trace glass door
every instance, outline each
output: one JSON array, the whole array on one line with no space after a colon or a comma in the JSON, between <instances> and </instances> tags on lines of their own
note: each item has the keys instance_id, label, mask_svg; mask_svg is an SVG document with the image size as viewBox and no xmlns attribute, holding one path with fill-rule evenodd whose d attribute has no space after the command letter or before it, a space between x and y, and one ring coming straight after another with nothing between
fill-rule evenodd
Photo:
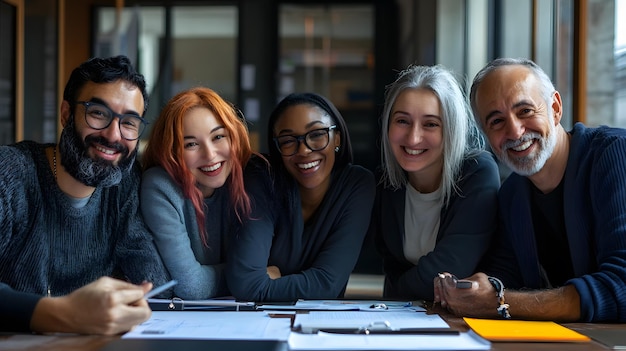
<instances>
[{"instance_id":1,"label":"glass door","mask_svg":"<svg viewBox=\"0 0 626 351\"><path fill-rule=\"evenodd\" d=\"M114 7L102 7L97 10L96 33L94 51L97 56L108 56L125 53L136 64L139 71L145 76L150 95L150 106L147 113L148 120L154 120L168 100L180 91L196 86L204 86L213 89L230 102L236 102L237 63L238 11L236 6L179 6L156 6L128 7L119 12ZM145 131L143 137L149 136L149 131Z\"/></svg>"}]
</instances>

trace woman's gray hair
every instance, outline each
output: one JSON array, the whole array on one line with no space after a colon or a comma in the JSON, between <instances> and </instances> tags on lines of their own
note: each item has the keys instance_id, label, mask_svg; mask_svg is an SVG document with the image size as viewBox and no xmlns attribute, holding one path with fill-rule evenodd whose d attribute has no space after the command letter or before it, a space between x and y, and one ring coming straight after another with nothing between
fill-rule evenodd
<instances>
[{"instance_id":1,"label":"woman's gray hair","mask_svg":"<svg viewBox=\"0 0 626 351\"><path fill-rule=\"evenodd\" d=\"M522 58L497 58L490 62L476 74L472 83L469 96L472 111L476 121L479 126L482 126L482 122L480 121L480 117L477 112L476 99L476 95L478 87L488 74L499 68L504 66L519 65L529 68L539 81L541 85L541 95L547 104L551 105L553 95L556 90L551 80L542 68L530 59Z\"/></svg>"},{"instance_id":2,"label":"woman's gray hair","mask_svg":"<svg viewBox=\"0 0 626 351\"><path fill-rule=\"evenodd\" d=\"M425 89L433 92L439 101L441 110L443 141L442 200L442 206L448 202L452 194L457 191L457 184L460 180L462 163L465 158L474 156L483 151L485 144L480 130L470 115L470 110L464 93L459 82L450 71L440 65L433 66L410 66L399 73L397 79L386 87L384 108L381 118L382 125L381 132L382 147L381 152L383 167L383 176L382 181L385 186L396 190L407 184L408 179L406 173L395 158L390 143L388 134L393 106L400 94L407 89Z\"/></svg>"}]
</instances>

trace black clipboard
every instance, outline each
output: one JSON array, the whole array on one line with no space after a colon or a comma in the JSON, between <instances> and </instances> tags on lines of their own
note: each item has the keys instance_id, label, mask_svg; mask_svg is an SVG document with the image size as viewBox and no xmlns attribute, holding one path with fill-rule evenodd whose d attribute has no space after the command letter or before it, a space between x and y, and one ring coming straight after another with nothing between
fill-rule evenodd
<instances>
[{"instance_id":1,"label":"black clipboard","mask_svg":"<svg viewBox=\"0 0 626 351\"><path fill-rule=\"evenodd\" d=\"M170 299L148 299L148 303L152 311L191 311L195 310L202 311L250 311L255 309L255 304L252 302L248 302L236 301L228 299L189 300L186 300L177 297Z\"/></svg>"}]
</instances>

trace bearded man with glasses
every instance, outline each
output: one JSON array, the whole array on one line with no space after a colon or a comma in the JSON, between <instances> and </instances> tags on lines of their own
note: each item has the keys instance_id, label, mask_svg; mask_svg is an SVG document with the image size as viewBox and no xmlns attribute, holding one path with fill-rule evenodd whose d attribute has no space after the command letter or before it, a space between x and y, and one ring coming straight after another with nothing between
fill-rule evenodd
<instances>
[{"instance_id":1,"label":"bearded man with glasses","mask_svg":"<svg viewBox=\"0 0 626 351\"><path fill-rule=\"evenodd\" d=\"M24 141L0 148L0 236L0 313L3 317L0 323L0 331L66 332L92 334L119 334L150 317L150 309L143 296L155 284L162 284L169 278L139 213L138 191L140 174L136 159L139 138L146 124L142 117L149 105L144 77L136 71L126 57L93 58L83 63L72 72L64 91L60 114L63 129L58 145Z\"/></svg>"}]
</instances>

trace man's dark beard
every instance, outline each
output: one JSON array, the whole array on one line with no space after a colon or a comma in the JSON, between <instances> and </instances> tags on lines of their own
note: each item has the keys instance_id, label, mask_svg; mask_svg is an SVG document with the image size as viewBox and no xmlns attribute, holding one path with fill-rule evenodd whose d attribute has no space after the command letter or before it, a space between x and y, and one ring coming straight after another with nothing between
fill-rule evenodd
<instances>
[{"instance_id":1,"label":"man's dark beard","mask_svg":"<svg viewBox=\"0 0 626 351\"><path fill-rule=\"evenodd\" d=\"M120 183L124 175L128 174L134 162L137 152L137 147L129 154L129 150L123 145L119 143L110 144L105 138L98 136L87 136L83 142L75 129L74 116L70 116L69 121L63 129L60 139L59 145L59 149L61 156L61 162L67 172L82 183L88 186L97 187L97 186L106 187L114 186ZM93 160L87 153L88 145L100 144L108 148L122 152L121 158L117 165L114 165L109 161L97 158Z\"/></svg>"}]
</instances>

